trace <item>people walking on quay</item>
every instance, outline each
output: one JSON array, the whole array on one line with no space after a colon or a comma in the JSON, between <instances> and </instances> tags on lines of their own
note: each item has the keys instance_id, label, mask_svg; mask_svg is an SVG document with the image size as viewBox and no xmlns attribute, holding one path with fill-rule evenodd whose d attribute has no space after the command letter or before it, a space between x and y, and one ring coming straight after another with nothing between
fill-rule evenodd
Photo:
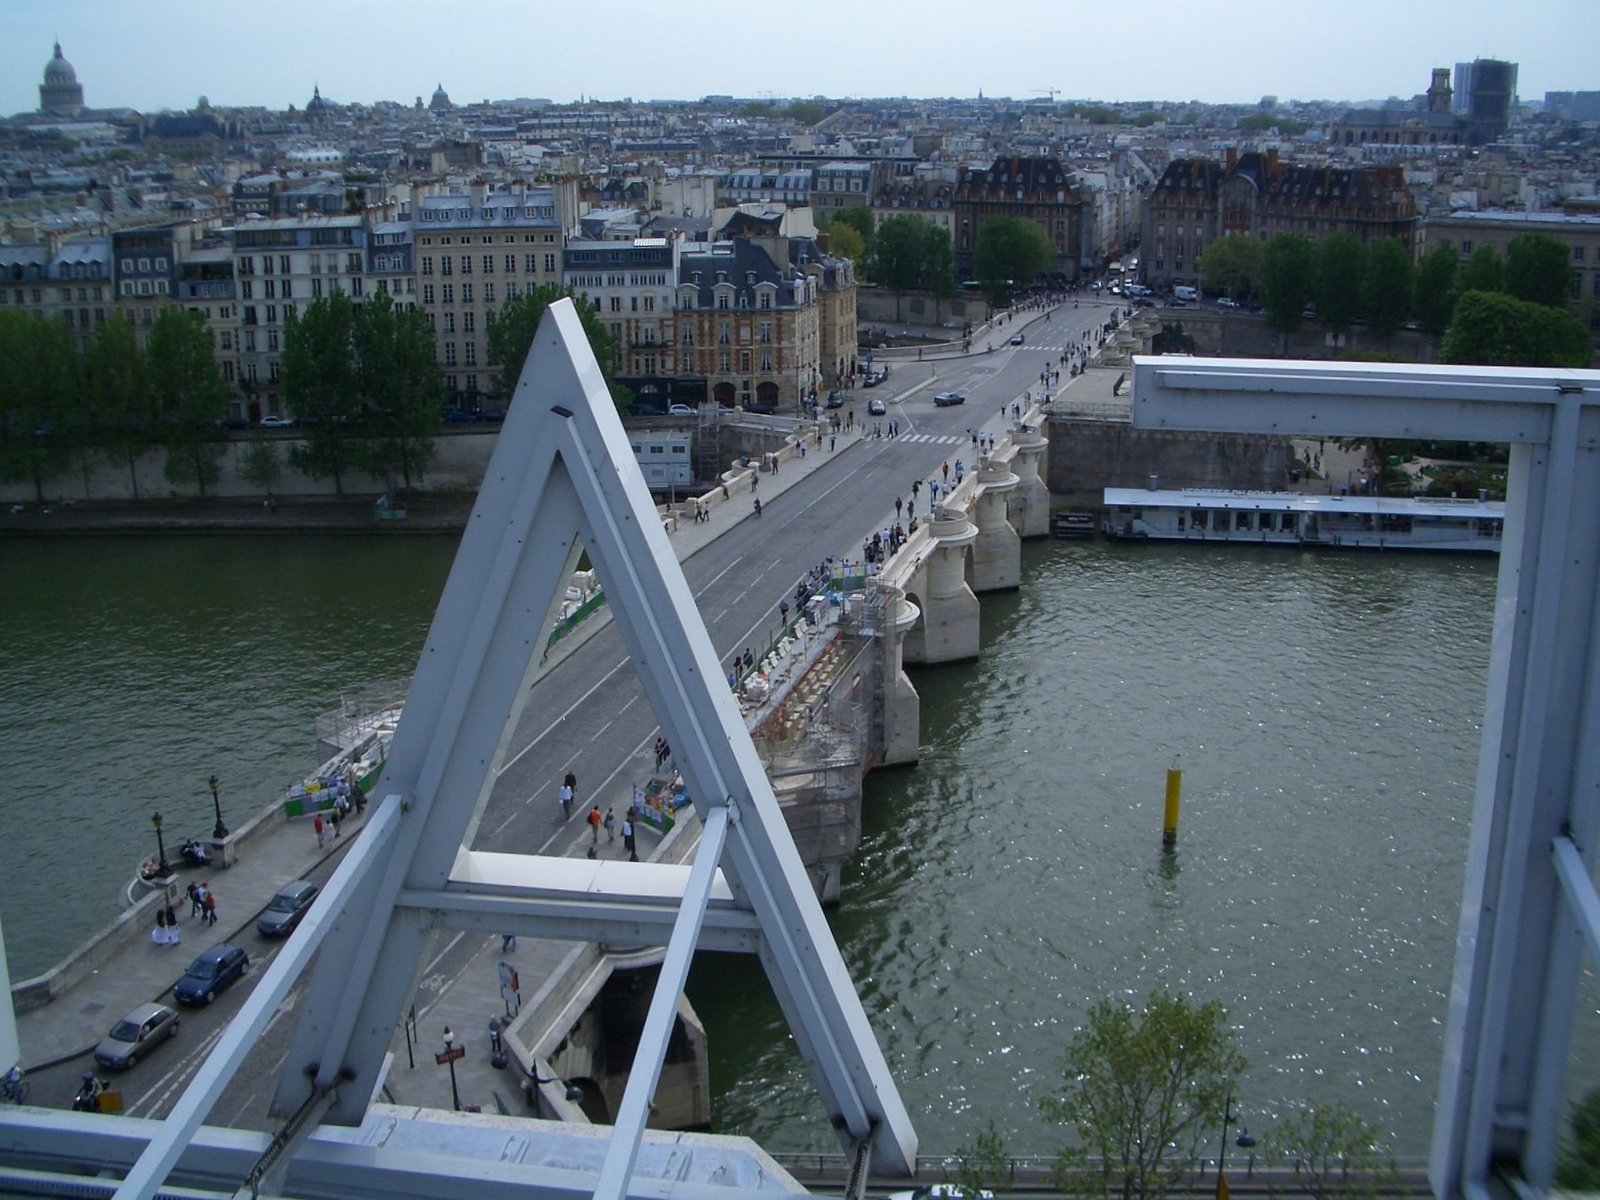
<instances>
[{"instance_id":1,"label":"people walking on quay","mask_svg":"<svg viewBox=\"0 0 1600 1200\"><path fill-rule=\"evenodd\" d=\"M313 827L319 849L324 845L325 835L325 824L321 813L319 812L314 815Z\"/></svg>"},{"instance_id":2,"label":"people walking on quay","mask_svg":"<svg viewBox=\"0 0 1600 1200\"><path fill-rule=\"evenodd\" d=\"M574 788L570 785L563 782L558 791L558 796L564 815L564 819L570 819L574 795Z\"/></svg>"},{"instance_id":3,"label":"people walking on quay","mask_svg":"<svg viewBox=\"0 0 1600 1200\"><path fill-rule=\"evenodd\" d=\"M901 515L903 506L903 501L901 497L896 497L894 504L897 516L897 518Z\"/></svg>"},{"instance_id":4,"label":"people walking on quay","mask_svg":"<svg viewBox=\"0 0 1600 1200\"><path fill-rule=\"evenodd\" d=\"M201 885L204 908L204 919L208 925L214 926L217 920L216 899L209 885L209 880Z\"/></svg>"},{"instance_id":5,"label":"people walking on quay","mask_svg":"<svg viewBox=\"0 0 1600 1200\"><path fill-rule=\"evenodd\" d=\"M330 822L334 838L341 836L342 809L340 803L336 800L330 815Z\"/></svg>"},{"instance_id":6,"label":"people walking on quay","mask_svg":"<svg viewBox=\"0 0 1600 1200\"><path fill-rule=\"evenodd\" d=\"M629 855L629 861L638 862L636 844L635 825L630 811L630 815L624 817L622 828L624 846Z\"/></svg>"},{"instance_id":7,"label":"people walking on quay","mask_svg":"<svg viewBox=\"0 0 1600 1200\"><path fill-rule=\"evenodd\" d=\"M152 942L160 947L168 944L166 910L158 907L156 919L156 927L152 932Z\"/></svg>"},{"instance_id":8,"label":"people walking on quay","mask_svg":"<svg viewBox=\"0 0 1600 1200\"><path fill-rule=\"evenodd\" d=\"M178 914L172 905L168 903L163 906L166 919L168 945L177 945L181 943Z\"/></svg>"},{"instance_id":9,"label":"people walking on quay","mask_svg":"<svg viewBox=\"0 0 1600 1200\"><path fill-rule=\"evenodd\" d=\"M186 892L191 902L191 918L197 917L203 914L204 906L199 894L199 889L196 883L192 881L187 885Z\"/></svg>"},{"instance_id":10,"label":"people walking on quay","mask_svg":"<svg viewBox=\"0 0 1600 1200\"><path fill-rule=\"evenodd\" d=\"M587 820L591 830L591 845L597 845L599 833L603 820L601 812L598 805L593 805L588 815Z\"/></svg>"},{"instance_id":11,"label":"people walking on quay","mask_svg":"<svg viewBox=\"0 0 1600 1200\"><path fill-rule=\"evenodd\" d=\"M574 772L569 768L565 773L563 779L563 784L572 790L572 794L575 800L576 796L577 780Z\"/></svg>"},{"instance_id":12,"label":"people walking on quay","mask_svg":"<svg viewBox=\"0 0 1600 1200\"><path fill-rule=\"evenodd\" d=\"M613 807L608 807L603 820L603 825L607 833L608 839L608 843L614 843L616 835L616 820Z\"/></svg>"}]
</instances>

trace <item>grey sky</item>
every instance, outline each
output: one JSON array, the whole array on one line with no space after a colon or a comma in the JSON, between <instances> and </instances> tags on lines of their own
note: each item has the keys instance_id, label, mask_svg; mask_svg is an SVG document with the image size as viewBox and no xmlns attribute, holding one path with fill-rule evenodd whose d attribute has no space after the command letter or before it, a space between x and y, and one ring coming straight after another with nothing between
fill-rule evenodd
<instances>
[{"instance_id":1,"label":"grey sky","mask_svg":"<svg viewBox=\"0 0 1600 1200\"><path fill-rule=\"evenodd\" d=\"M303 105L315 84L337 101L425 100L440 82L456 102L517 97L694 98L707 94L869 96L1032 96L1054 87L1063 97L1253 102L1261 96L1360 100L1425 91L1430 68L1482 56L1517 61L1521 95L1539 99L1546 90L1600 90L1593 48L1600 43L1600 0L1134 0L990 0L986 4L945 0L798 0L794 4L737 6L625 1L583 6L539 0L278 0L218 5L181 0L0 0L0 114L35 110L42 70L58 37L91 106L186 109L203 93L216 104Z\"/></svg>"}]
</instances>

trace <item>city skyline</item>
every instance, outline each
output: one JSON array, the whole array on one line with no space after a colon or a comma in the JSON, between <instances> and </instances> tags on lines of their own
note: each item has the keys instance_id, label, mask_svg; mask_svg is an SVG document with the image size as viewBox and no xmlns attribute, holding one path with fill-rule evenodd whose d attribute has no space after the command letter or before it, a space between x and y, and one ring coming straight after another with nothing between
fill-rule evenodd
<instances>
[{"instance_id":1,"label":"city skyline","mask_svg":"<svg viewBox=\"0 0 1600 1200\"><path fill-rule=\"evenodd\" d=\"M4 71L0 73L0 114L26 114L38 109L38 85L56 40L76 70L89 108L189 109L202 94L218 106L303 107L315 86L338 103L410 102L441 85L457 104L531 97L565 103L579 99L694 100L713 93L752 97L1008 96L1131 102L1143 100L1254 104L1260 97L1357 102L1424 92L1430 68L1486 56L1519 63L1519 93L1540 100L1545 91L1600 89L1587 49L1600 39L1600 6L1589 0L1527 0L1510 21L1500 0L1347 0L1331 22L1326 8L1287 0L1237 0L1224 23L1207 5L1150 0L1124 23L1100 6L1066 0L1002 0L979 10L947 0L924 0L909 23L901 10L817 0L806 8L806 28L776 21L771 35L743 26L738 34L708 32L691 16L665 24L661 7L627 4L609 11L610 23L575 33L561 5L486 0L466 10L408 0L353 0L333 7L294 0L197 22L193 4L162 0L135 7L94 0L44 6L0 0Z\"/></svg>"}]
</instances>

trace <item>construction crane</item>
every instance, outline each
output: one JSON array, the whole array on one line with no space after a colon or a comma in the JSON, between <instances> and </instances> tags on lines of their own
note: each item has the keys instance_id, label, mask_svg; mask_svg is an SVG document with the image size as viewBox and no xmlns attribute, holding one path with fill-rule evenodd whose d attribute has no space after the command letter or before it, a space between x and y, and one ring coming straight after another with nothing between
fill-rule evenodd
<instances>
[{"instance_id":1,"label":"construction crane","mask_svg":"<svg viewBox=\"0 0 1600 1200\"><path fill-rule=\"evenodd\" d=\"M1060 93L1060 89L1050 88L1044 89L1034 89L1034 94L1045 94L1049 96L1051 104L1054 105L1056 96Z\"/></svg>"}]
</instances>

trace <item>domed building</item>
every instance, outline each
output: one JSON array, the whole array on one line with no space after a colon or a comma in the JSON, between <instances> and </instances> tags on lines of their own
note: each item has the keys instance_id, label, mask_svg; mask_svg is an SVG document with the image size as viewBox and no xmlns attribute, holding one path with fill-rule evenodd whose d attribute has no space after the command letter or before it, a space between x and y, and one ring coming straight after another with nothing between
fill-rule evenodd
<instances>
[{"instance_id":1,"label":"domed building","mask_svg":"<svg viewBox=\"0 0 1600 1200\"><path fill-rule=\"evenodd\" d=\"M449 111L453 106L441 82L433 94L429 106L432 111L437 112Z\"/></svg>"},{"instance_id":2,"label":"domed building","mask_svg":"<svg viewBox=\"0 0 1600 1200\"><path fill-rule=\"evenodd\" d=\"M83 89L71 64L64 57L58 41L54 46L54 53L44 70L43 82L39 85L40 101L39 110L41 114L60 115L77 115L84 107Z\"/></svg>"}]
</instances>

